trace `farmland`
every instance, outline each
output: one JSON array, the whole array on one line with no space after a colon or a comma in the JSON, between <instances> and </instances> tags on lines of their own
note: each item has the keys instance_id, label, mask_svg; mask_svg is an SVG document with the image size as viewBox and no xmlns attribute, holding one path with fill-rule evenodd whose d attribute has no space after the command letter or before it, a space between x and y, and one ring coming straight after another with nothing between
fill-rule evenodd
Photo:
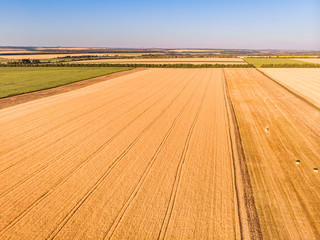
<instances>
[{"instance_id":1,"label":"farmland","mask_svg":"<svg viewBox=\"0 0 320 240\"><path fill-rule=\"evenodd\" d=\"M248 228L253 224L246 219L241 220L245 227L240 228L239 215L246 214L246 206L236 201L234 166L239 160L232 152L231 140L235 137L230 128L231 120L222 69L190 70L155 69L142 71L73 91L0 110L1 141L6 143L1 148L1 182L0 203L2 211L0 238L12 237L17 238L56 238L60 239L81 238L129 238L134 233L136 238L184 238L189 237L232 238L250 234ZM241 188L240 193L247 189Z\"/></svg>"},{"instance_id":2,"label":"farmland","mask_svg":"<svg viewBox=\"0 0 320 240\"><path fill-rule=\"evenodd\" d=\"M318 69L235 69L176 69L156 68L138 71L70 91L0 109L0 180L1 184L0 195L0 239L27 239L168 239L320 239L320 218L320 177L313 169L320 167L320 111L305 100L306 96L318 99ZM3 69L2 82L11 79L30 79L26 82L65 76L54 80L61 83L61 79L83 78L85 72L94 76L110 73L109 68L71 67L55 67L19 68L9 67ZM284 85L294 82L291 92L274 81ZM270 79L260 71L275 75ZM19 88L25 90L27 83Z\"/></svg>"},{"instance_id":3,"label":"farmland","mask_svg":"<svg viewBox=\"0 0 320 240\"><path fill-rule=\"evenodd\" d=\"M42 67L37 68L23 67L0 67L0 98L14 95L46 89L70 83L111 73L131 69L129 68L120 67L114 68L97 68L93 67L85 68Z\"/></svg>"},{"instance_id":4,"label":"farmland","mask_svg":"<svg viewBox=\"0 0 320 240\"><path fill-rule=\"evenodd\" d=\"M320 108L320 68L294 69L279 68L275 69L269 68L262 68L260 70L282 85L301 96L313 104Z\"/></svg>"}]
</instances>

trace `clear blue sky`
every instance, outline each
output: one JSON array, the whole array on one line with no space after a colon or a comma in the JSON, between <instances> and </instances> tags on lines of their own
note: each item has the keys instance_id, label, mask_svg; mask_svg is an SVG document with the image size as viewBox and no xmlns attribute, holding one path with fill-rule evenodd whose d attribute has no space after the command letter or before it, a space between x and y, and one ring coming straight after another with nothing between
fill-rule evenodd
<instances>
[{"instance_id":1,"label":"clear blue sky","mask_svg":"<svg viewBox=\"0 0 320 240\"><path fill-rule=\"evenodd\" d=\"M320 50L320 0L187 0L117 0L111 1L103 0L0 0L0 46L63 46L116 47L201 48L299 49Z\"/></svg>"}]
</instances>

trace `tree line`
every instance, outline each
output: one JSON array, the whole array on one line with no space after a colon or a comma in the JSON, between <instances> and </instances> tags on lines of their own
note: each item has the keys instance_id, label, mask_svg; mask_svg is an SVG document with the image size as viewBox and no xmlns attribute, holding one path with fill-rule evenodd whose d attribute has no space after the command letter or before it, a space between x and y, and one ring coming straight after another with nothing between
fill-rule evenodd
<instances>
[{"instance_id":1,"label":"tree line","mask_svg":"<svg viewBox=\"0 0 320 240\"><path fill-rule=\"evenodd\" d=\"M11 62L10 64L0 64L0 67L119 67L146 68L253 68L254 66L250 64L146 64L148 63L142 64L110 64L106 63L94 64L81 64L73 63L69 64L59 63L42 63L38 64L30 63L26 64L21 62L15 63Z\"/></svg>"}]
</instances>

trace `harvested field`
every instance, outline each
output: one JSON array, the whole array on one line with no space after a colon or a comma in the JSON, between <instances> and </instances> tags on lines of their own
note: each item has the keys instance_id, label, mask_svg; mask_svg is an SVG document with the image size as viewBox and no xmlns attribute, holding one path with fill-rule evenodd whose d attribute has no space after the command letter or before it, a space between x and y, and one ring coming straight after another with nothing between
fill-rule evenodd
<instances>
[{"instance_id":1,"label":"harvested field","mask_svg":"<svg viewBox=\"0 0 320 240\"><path fill-rule=\"evenodd\" d=\"M238 122L244 151L252 183L254 197L259 217L262 234L265 239L320 239L320 177L313 169L320 166L320 112L315 108L286 90L255 69L226 69L225 73ZM300 160L299 164L295 163Z\"/></svg>"},{"instance_id":2,"label":"harvested field","mask_svg":"<svg viewBox=\"0 0 320 240\"><path fill-rule=\"evenodd\" d=\"M156 58L150 59L144 58L146 59L112 59L90 60L85 60L81 61L71 62L69 63L103 63L120 64L118 63L128 64L132 63L133 64L137 64L141 63L146 64L150 63L151 64L178 64L182 63L191 64L248 64L239 58L161 58Z\"/></svg>"},{"instance_id":3,"label":"harvested field","mask_svg":"<svg viewBox=\"0 0 320 240\"><path fill-rule=\"evenodd\" d=\"M310 58L303 58L299 59L294 59L297 60L305 62L317 64L320 64L320 58L312 58L314 59Z\"/></svg>"},{"instance_id":4,"label":"harvested field","mask_svg":"<svg viewBox=\"0 0 320 240\"><path fill-rule=\"evenodd\" d=\"M132 238L141 239L175 239L198 238L221 239L260 238L259 224L253 203L248 176L242 173L245 166L243 159L238 157L237 136L225 87L222 69L153 69L134 73L73 91L41 99L0 110L0 139L2 143L0 153L0 206L1 210L0 227L0 238L31 239L74 239Z\"/></svg>"},{"instance_id":5,"label":"harvested field","mask_svg":"<svg viewBox=\"0 0 320 240\"><path fill-rule=\"evenodd\" d=\"M305 68L289 69L283 68L279 69L267 68L261 68L260 70L287 88L296 93L310 102L320 108L320 68Z\"/></svg>"}]
</instances>

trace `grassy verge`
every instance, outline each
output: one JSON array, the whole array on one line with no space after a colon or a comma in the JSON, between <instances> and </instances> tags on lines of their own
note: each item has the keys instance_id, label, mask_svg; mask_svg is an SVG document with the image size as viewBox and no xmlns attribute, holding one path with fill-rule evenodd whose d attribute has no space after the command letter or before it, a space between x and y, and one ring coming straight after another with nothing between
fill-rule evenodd
<instances>
[{"instance_id":1,"label":"grassy verge","mask_svg":"<svg viewBox=\"0 0 320 240\"><path fill-rule=\"evenodd\" d=\"M63 67L0 67L0 98L46 89L55 87L91 78L105 75L121 71L133 69L129 67Z\"/></svg>"},{"instance_id":2,"label":"grassy verge","mask_svg":"<svg viewBox=\"0 0 320 240\"><path fill-rule=\"evenodd\" d=\"M309 63L311 64L301 61L292 59L284 58L244 58L244 60L248 63L253 65L256 67L306 67L311 66L316 64Z\"/></svg>"}]
</instances>

